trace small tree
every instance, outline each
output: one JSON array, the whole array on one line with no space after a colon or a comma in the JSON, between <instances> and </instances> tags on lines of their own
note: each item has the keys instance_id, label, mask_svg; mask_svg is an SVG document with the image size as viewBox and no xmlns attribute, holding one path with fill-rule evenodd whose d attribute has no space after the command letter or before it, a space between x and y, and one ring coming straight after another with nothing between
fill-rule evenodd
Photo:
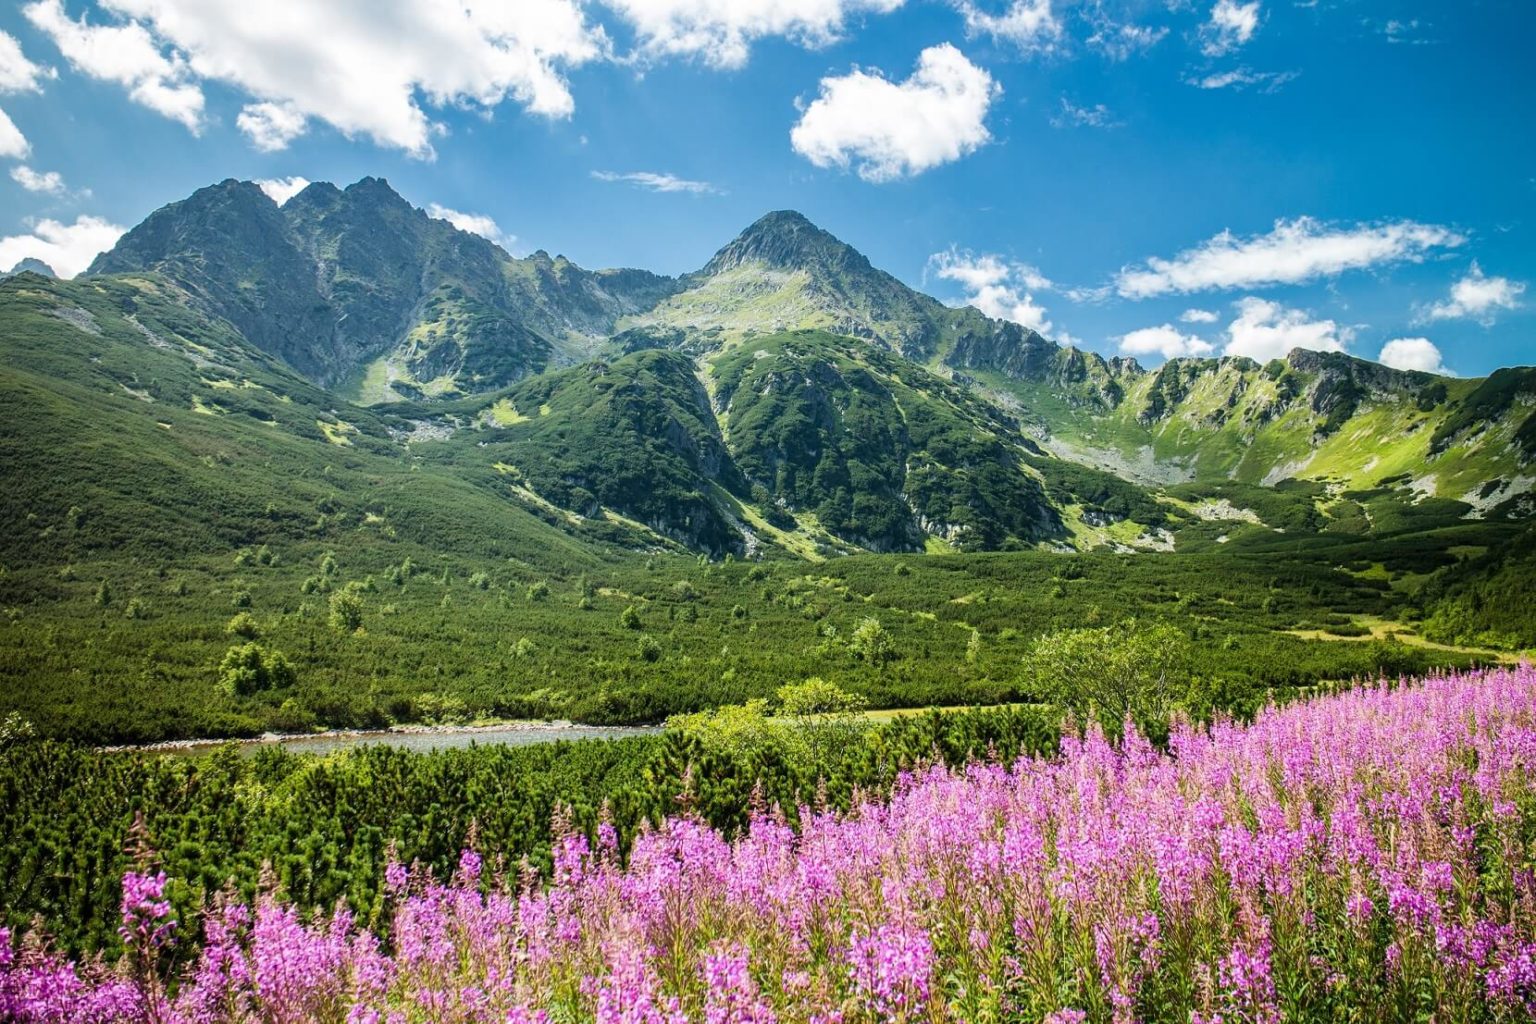
<instances>
[{"instance_id":1,"label":"small tree","mask_svg":"<svg viewBox=\"0 0 1536 1024\"><path fill-rule=\"evenodd\" d=\"M1132 618L1112 627L1063 630L1037 638L1024 660L1025 680L1039 697L1062 706L1082 718L1097 716L1106 729L1117 730L1128 718L1144 727L1162 727L1174 706L1185 697L1190 685L1190 641L1182 631L1164 623L1145 628Z\"/></svg>"},{"instance_id":2,"label":"small tree","mask_svg":"<svg viewBox=\"0 0 1536 1024\"><path fill-rule=\"evenodd\" d=\"M290 662L281 652L269 651L253 641L228 648L219 668L219 683L226 691L235 696L247 696L270 689L292 686L297 676Z\"/></svg>"},{"instance_id":3,"label":"small tree","mask_svg":"<svg viewBox=\"0 0 1536 1024\"><path fill-rule=\"evenodd\" d=\"M247 640L259 639L260 631L257 621L249 612L239 612L229 620L225 628L226 635L237 637Z\"/></svg>"},{"instance_id":4,"label":"small tree","mask_svg":"<svg viewBox=\"0 0 1536 1024\"><path fill-rule=\"evenodd\" d=\"M346 634L354 634L362 628L364 607L361 583L351 582L331 595L329 602L330 615L329 620L332 628Z\"/></svg>"},{"instance_id":5,"label":"small tree","mask_svg":"<svg viewBox=\"0 0 1536 1024\"><path fill-rule=\"evenodd\" d=\"M868 699L861 695L848 692L819 677L813 677L801 683L782 685L777 691L780 715L797 717L813 715L854 713L864 710L868 705Z\"/></svg>"},{"instance_id":6,"label":"small tree","mask_svg":"<svg viewBox=\"0 0 1536 1024\"><path fill-rule=\"evenodd\" d=\"M637 655L646 662L654 662L659 660L663 654L661 644L653 637L648 634L642 634L637 640Z\"/></svg>"},{"instance_id":7,"label":"small tree","mask_svg":"<svg viewBox=\"0 0 1536 1024\"><path fill-rule=\"evenodd\" d=\"M877 617L870 616L863 619L855 629L849 640L850 647L859 658L873 665L879 666L894 658L896 654L893 638Z\"/></svg>"},{"instance_id":8,"label":"small tree","mask_svg":"<svg viewBox=\"0 0 1536 1024\"><path fill-rule=\"evenodd\" d=\"M620 625L627 629L638 630L644 626L639 613L633 605L625 607L620 616Z\"/></svg>"}]
</instances>

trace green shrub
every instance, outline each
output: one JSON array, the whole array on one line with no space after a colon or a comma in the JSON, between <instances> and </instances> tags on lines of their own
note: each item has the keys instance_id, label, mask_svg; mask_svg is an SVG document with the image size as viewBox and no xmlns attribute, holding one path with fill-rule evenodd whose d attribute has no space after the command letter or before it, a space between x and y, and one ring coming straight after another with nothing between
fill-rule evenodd
<instances>
[{"instance_id":1,"label":"green shrub","mask_svg":"<svg viewBox=\"0 0 1536 1024\"><path fill-rule=\"evenodd\" d=\"M355 582L351 582L331 595L329 602L329 621L332 629L345 634L353 634L362 629L364 618L364 602L362 596L362 584Z\"/></svg>"},{"instance_id":2,"label":"green shrub","mask_svg":"<svg viewBox=\"0 0 1536 1024\"><path fill-rule=\"evenodd\" d=\"M644 662L657 662L662 657L662 646L656 639L648 634L642 634L637 641L637 654Z\"/></svg>"},{"instance_id":3,"label":"green shrub","mask_svg":"<svg viewBox=\"0 0 1536 1024\"><path fill-rule=\"evenodd\" d=\"M237 637L247 640L255 640L260 638L260 630L256 620L249 612L239 612L229 620L225 628L226 635Z\"/></svg>"},{"instance_id":4,"label":"green shrub","mask_svg":"<svg viewBox=\"0 0 1536 1024\"><path fill-rule=\"evenodd\" d=\"M296 680L296 674L290 662L281 652L268 650L253 641L228 648L219 667L219 683L230 695L247 696L273 689L283 688L293 685Z\"/></svg>"},{"instance_id":5,"label":"green shrub","mask_svg":"<svg viewBox=\"0 0 1536 1024\"><path fill-rule=\"evenodd\" d=\"M889 631L883 626L878 618L872 616L862 619L851 635L849 642L850 649L860 658L871 665L881 665L893 659L896 655L894 641Z\"/></svg>"},{"instance_id":6,"label":"green shrub","mask_svg":"<svg viewBox=\"0 0 1536 1024\"><path fill-rule=\"evenodd\" d=\"M776 695L779 703L779 714L787 716L801 716L858 712L868 707L868 700L861 695L848 692L819 677L813 677L801 683L785 685L779 688Z\"/></svg>"}]
</instances>

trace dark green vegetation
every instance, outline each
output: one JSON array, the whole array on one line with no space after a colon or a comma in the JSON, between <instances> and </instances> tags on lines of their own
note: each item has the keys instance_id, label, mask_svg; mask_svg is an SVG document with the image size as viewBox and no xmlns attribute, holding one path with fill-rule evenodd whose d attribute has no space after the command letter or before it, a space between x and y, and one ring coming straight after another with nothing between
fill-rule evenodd
<instances>
[{"instance_id":1,"label":"dark green vegetation","mask_svg":"<svg viewBox=\"0 0 1536 1024\"><path fill-rule=\"evenodd\" d=\"M1173 555L1009 553L961 556L854 556L819 565L790 561L704 564L679 555L621 558L546 575L505 559L431 556L362 528L350 552L330 555L329 540L272 544L192 561L146 555L120 561L60 559L47 566L13 569L0 579L0 666L5 710L18 710L45 735L112 742L483 717L562 717L595 722L634 723L771 694L781 684L822 675L884 707L994 703L1033 698L1020 661L1041 632L1084 625L1112 626L1130 616L1173 624L1195 639L1197 673L1242 691L1469 662L1469 656L1386 641L1304 640L1285 630L1343 629L1355 621L1408 621L1422 614L1412 593L1393 586L1441 572L1468 574L1458 554L1509 534L1502 524L1451 525L1399 544L1339 535L1302 540L1254 528L1254 539ZM294 683L241 687L229 683L229 651L251 644L290 663ZM852 641L868 618L878 619L890 639L890 657L870 661Z\"/></svg>"},{"instance_id":2,"label":"dark green vegetation","mask_svg":"<svg viewBox=\"0 0 1536 1024\"><path fill-rule=\"evenodd\" d=\"M550 835L559 808L567 824L594 836L601 819L613 824L624 849L638 827L686 807L722 829L743 827L755 799L794 818L803 803L847 807L857 786L867 794L888 789L901 769L937 758L953 763L994 754L1005 759L1052 748L1057 733L1052 716L1028 708L907 717L872 727L841 720L801 727L808 734L824 733L814 748L774 741L722 743L687 731L627 740L478 748L422 755L376 746L323 758L268 751L244 760L232 749L198 758L99 753L49 742L23 742L0 752L0 922L22 928L38 913L71 951L115 948L120 874L132 862L124 850L130 827L139 813L162 865L176 880L168 893L181 920L230 883L249 898L267 863L289 896L303 907L329 911L342 897L366 919L379 909L384 865L390 849L407 864L417 860L446 878L466 844L494 854L491 863L515 873L524 856L547 873Z\"/></svg>"},{"instance_id":3,"label":"dark green vegetation","mask_svg":"<svg viewBox=\"0 0 1536 1024\"><path fill-rule=\"evenodd\" d=\"M1432 612L1424 625L1425 635L1441 643L1475 645L1512 650L1536 648L1536 529L1527 529L1476 557L1436 576L1427 587L1421 602Z\"/></svg>"}]
</instances>

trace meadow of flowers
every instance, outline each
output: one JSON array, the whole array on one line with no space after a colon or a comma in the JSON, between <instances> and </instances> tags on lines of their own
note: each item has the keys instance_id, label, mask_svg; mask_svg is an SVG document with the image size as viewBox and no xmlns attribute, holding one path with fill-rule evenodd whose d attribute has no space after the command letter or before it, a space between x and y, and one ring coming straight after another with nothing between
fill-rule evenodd
<instances>
[{"instance_id":1,"label":"meadow of flowers","mask_svg":"<svg viewBox=\"0 0 1536 1024\"><path fill-rule=\"evenodd\" d=\"M121 961L72 963L50 953L44 938L0 933L0 1019L30 1021L600 1022L604 1024L820 1024L923 1021L1190 1022L1532 1020L1536 1000L1536 670L1528 667L1364 688L1264 712L1251 724L1175 729L1165 751L1132 734L1113 744L1097 733L1066 740L1059 756L914 774L886 801L865 802L846 815L805 810L797 829L764 812L734 841L683 815L641 835L622 859L610 830L559 838L552 878L495 866L468 850L449 880L393 864L374 930L344 908L310 921L271 891L251 905L215 898L199 921L172 921L161 875L146 869L123 880Z\"/></svg>"}]
</instances>

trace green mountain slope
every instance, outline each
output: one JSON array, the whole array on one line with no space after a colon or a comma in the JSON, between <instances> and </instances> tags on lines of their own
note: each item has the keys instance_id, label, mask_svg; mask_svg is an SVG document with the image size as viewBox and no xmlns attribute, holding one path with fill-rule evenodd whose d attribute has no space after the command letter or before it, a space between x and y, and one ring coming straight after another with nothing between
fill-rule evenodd
<instances>
[{"instance_id":1,"label":"green mountain slope","mask_svg":"<svg viewBox=\"0 0 1536 1024\"><path fill-rule=\"evenodd\" d=\"M870 550L917 550L934 543L968 549L993 549L1063 535L1061 519L1025 458L1038 452L997 410L952 384L883 351L851 340L813 332L751 340L716 358L711 367L712 387L726 423L728 445L754 489L791 513L814 515L816 524L834 536Z\"/></svg>"},{"instance_id":2,"label":"green mountain slope","mask_svg":"<svg viewBox=\"0 0 1536 1024\"><path fill-rule=\"evenodd\" d=\"M1266 486L1289 479L1318 481L1339 491L1394 486L1417 495L1464 501L1478 515L1529 515L1536 466L1536 370L1502 370L1485 381L1444 378L1425 373L1394 370L1351 356L1299 350L1263 366L1246 359L1174 360L1155 370L1117 373L1115 389L1103 389L1090 380L1074 388L995 372L975 375L977 383L1005 402L1016 403L1028 428L1054 453L1149 483L1226 480Z\"/></svg>"},{"instance_id":3,"label":"green mountain slope","mask_svg":"<svg viewBox=\"0 0 1536 1024\"><path fill-rule=\"evenodd\" d=\"M525 505L493 479L444 474L409 460L399 425L338 401L240 337L229 325L194 312L176 287L160 278L88 278L66 283L26 273L0 282L0 457L5 467L5 487L0 489L0 518L15 527L0 533L0 565L66 565L76 560L138 550L147 557L191 560L232 549L288 541L496 556L549 563L592 564L602 551L601 539Z\"/></svg>"},{"instance_id":4,"label":"green mountain slope","mask_svg":"<svg viewBox=\"0 0 1536 1024\"><path fill-rule=\"evenodd\" d=\"M766 546L814 556L859 550L996 549L1069 536L1034 463L1057 462L1018 434L1014 425L989 404L914 364L857 341L819 332L764 336L699 361L675 351L648 349L530 379L492 396L441 406L421 404L380 407L390 416L474 426L412 450L445 466L491 466L530 497L582 520L633 522L666 539L715 555L756 553Z\"/></svg>"}]
</instances>

